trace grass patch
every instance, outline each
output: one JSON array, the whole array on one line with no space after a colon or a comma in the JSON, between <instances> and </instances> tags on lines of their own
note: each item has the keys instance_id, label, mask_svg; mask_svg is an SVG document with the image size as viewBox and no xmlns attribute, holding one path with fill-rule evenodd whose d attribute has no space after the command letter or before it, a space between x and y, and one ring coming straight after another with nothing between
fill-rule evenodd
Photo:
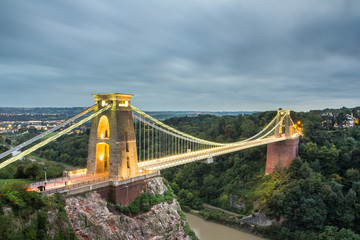
<instances>
[{"instance_id":1,"label":"grass patch","mask_svg":"<svg viewBox=\"0 0 360 240\"><path fill-rule=\"evenodd\" d=\"M25 185L31 183L32 181L28 179L0 179L0 189L3 185L10 184L17 182L25 184Z\"/></svg>"},{"instance_id":2,"label":"grass patch","mask_svg":"<svg viewBox=\"0 0 360 240\"><path fill-rule=\"evenodd\" d=\"M198 212L200 216L201 216L206 220L213 221L221 224L230 225L238 225L239 223L239 222L238 218L232 215L219 211L215 212L206 210L207 209L204 209Z\"/></svg>"},{"instance_id":3,"label":"grass patch","mask_svg":"<svg viewBox=\"0 0 360 240\"><path fill-rule=\"evenodd\" d=\"M46 165L55 165L60 167L63 168L68 171L75 170L80 168L82 167L70 165L65 163L59 162L48 160L44 158L42 158L36 155L29 155L29 158L35 159L37 161L42 162Z\"/></svg>"}]
</instances>

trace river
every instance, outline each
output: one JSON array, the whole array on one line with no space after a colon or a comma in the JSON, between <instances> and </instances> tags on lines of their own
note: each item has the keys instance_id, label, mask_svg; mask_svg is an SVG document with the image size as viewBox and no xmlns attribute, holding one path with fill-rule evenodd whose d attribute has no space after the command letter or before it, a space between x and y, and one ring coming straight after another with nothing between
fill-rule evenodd
<instances>
[{"instance_id":1,"label":"river","mask_svg":"<svg viewBox=\"0 0 360 240\"><path fill-rule=\"evenodd\" d=\"M191 228L199 238L201 240L264 240L264 238L258 237L245 232L239 231L229 227L209 221L207 221L197 216L190 214L186 214L189 224Z\"/></svg>"}]
</instances>

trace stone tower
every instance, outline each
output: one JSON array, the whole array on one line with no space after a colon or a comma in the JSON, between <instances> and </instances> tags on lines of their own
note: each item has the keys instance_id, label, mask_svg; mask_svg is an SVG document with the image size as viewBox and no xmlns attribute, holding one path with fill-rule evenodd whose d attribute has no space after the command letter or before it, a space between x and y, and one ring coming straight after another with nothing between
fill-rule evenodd
<instances>
[{"instance_id":1,"label":"stone tower","mask_svg":"<svg viewBox=\"0 0 360 240\"><path fill-rule=\"evenodd\" d=\"M288 139L284 141L271 143L267 145L267 156L265 173L269 174L274 172L277 166L284 168L289 167L293 159L298 156L298 150L300 137L298 136L294 138L292 137L293 133L293 128L290 123L290 110L278 110L278 112L275 124L279 124L275 129L275 137L282 137L284 136Z\"/></svg>"},{"instance_id":2,"label":"stone tower","mask_svg":"<svg viewBox=\"0 0 360 240\"><path fill-rule=\"evenodd\" d=\"M111 104L110 108L92 119L89 139L87 169L87 174L93 174L108 173L110 179L114 179L118 180L137 176L138 172L137 157L136 140L132 115L132 111L130 107L132 94L123 94L115 93L113 94L94 94L96 108L93 110L96 111Z\"/></svg>"}]
</instances>

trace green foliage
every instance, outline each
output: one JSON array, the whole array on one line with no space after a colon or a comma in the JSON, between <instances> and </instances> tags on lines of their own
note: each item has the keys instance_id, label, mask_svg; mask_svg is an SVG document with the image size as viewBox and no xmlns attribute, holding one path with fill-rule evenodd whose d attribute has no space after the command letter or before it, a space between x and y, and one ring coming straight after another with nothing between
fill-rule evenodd
<instances>
[{"instance_id":1,"label":"green foliage","mask_svg":"<svg viewBox=\"0 0 360 240\"><path fill-rule=\"evenodd\" d=\"M174 196L171 190L168 190L164 192L163 196L159 194L153 195L149 193L144 193L136 198L132 203L127 206L123 206L117 205L110 203L108 203L109 206L119 212L132 216L137 215L138 213L150 211L151 207L159 203L164 202L171 202L174 198Z\"/></svg>"},{"instance_id":2,"label":"green foliage","mask_svg":"<svg viewBox=\"0 0 360 240\"><path fill-rule=\"evenodd\" d=\"M346 121L344 117L351 110L344 108L338 110L330 109L322 111L311 111L307 113L291 113L293 120L303 122L303 136L299 150L299 157L295 159L287 170L279 169L270 175L264 176L266 153L266 147L254 148L216 158L213 164L208 165L199 163L194 163L161 171L164 177L168 180L178 199L183 209L193 208L200 209L203 202L226 209L246 214L250 214L259 210L266 213L271 217L284 220L281 227L266 228L264 232L272 239L317 239L330 226L338 228L335 232L345 235L338 239L346 239L349 230L356 234L360 234L360 196L360 128L356 126L351 128L334 127L335 123L342 124ZM184 132L213 141L226 142L240 140L257 132L274 116L274 111L247 116L229 117L200 116L193 118L187 117L169 119L165 122ZM207 213L203 216L220 221L227 221L214 213ZM233 203L237 203L243 208L235 208ZM359 117L357 110L353 111L355 117ZM324 114L329 112L333 114Z\"/></svg>"},{"instance_id":3,"label":"green foliage","mask_svg":"<svg viewBox=\"0 0 360 240\"><path fill-rule=\"evenodd\" d=\"M12 191L22 192L22 191L26 190L27 186L28 186L28 182L24 180L18 179L15 179L11 180L5 180L0 186L0 193L4 195Z\"/></svg>"},{"instance_id":4,"label":"green foliage","mask_svg":"<svg viewBox=\"0 0 360 240\"><path fill-rule=\"evenodd\" d=\"M235 216L227 214L223 212L219 211L211 211L204 209L202 209L199 213L203 218L210 221L214 221L218 223L225 224L225 225L236 226L239 224L238 220Z\"/></svg>"},{"instance_id":5,"label":"green foliage","mask_svg":"<svg viewBox=\"0 0 360 240\"><path fill-rule=\"evenodd\" d=\"M324 232L319 235L319 240L335 240L339 239L344 240L360 240L360 236L359 234L355 234L352 230L344 228L343 228L339 230L339 228L334 226L326 226Z\"/></svg>"},{"instance_id":6,"label":"green foliage","mask_svg":"<svg viewBox=\"0 0 360 240\"><path fill-rule=\"evenodd\" d=\"M28 157L32 159L32 160L25 158L24 160L15 162L11 164L0 170L0 179L24 178L33 180L37 180L44 179L45 172L44 167L46 167L47 178L54 178L62 176L63 172L65 168L64 164L48 161L32 155Z\"/></svg>"},{"instance_id":7,"label":"green foliage","mask_svg":"<svg viewBox=\"0 0 360 240\"><path fill-rule=\"evenodd\" d=\"M49 239L48 231L55 227L56 234L55 239L76 239L75 234L71 227L64 209L65 201L63 197L59 194L55 194L51 196L43 196L33 191L26 191L26 182L17 180L2 185L0 189L1 196L0 201L0 206L8 209L5 216L1 210L0 219L0 239L34 239L38 240ZM47 211L57 211L57 215L54 223L49 226L47 215Z\"/></svg>"},{"instance_id":8,"label":"green foliage","mask_svg":"<svg viewBox=\"0 0 360 240\"><path fill-rule=\"evenodd\" d=\"M182 210L178 209L180 210L177 211L183 221L187 221L187 218L185 214Z\"/></svg>"},{"instance_id":9,"label":"green foliage","mask_svg":"<svg viewBox=\"0 0 360 240\"><path fill-rule=\"evenodd\" d=\"M187 235L193 240L199 240L199 239L194 232L187 223L186 225L183 225L184 228Z\"/></svg>"},{"instance_id":10,"label":"green foliage","mask_svg":"<svg viewBox=\"0 0 360 240\"><path fill-rule=\"evenodd\" d=\"M15 219L12 215L9 214L5 216L4 215L0 215L0 239L5 239L14 240L21 239L22 237L22 233L16 228Z\"/></svg>"},{"instance_id":11,"label":"green foliage","mask_svg":"<svg viewBox=\"0 0 360 240\"><path fill-rule=\"evenodd\" d=\"M60 162L76 166L82 167L86 167L88 146L88 131L83 134L76 134L64 136L56 140L45 146L38 151L39 156L49 160Z\"/></svg>"},{"instance_id":12,"label":"green foliage","mask_svg":"<svg viewBox=\"0 0 360 240\"><path fill-rule=\"evenodd\" d=\"M33 163L31 163L24 168L23 171L23 175L26 177L24 178L29 178L35 180L37 176L41 173L41 168L39 164L35 162Z\"/></svg>"}]
</instances>

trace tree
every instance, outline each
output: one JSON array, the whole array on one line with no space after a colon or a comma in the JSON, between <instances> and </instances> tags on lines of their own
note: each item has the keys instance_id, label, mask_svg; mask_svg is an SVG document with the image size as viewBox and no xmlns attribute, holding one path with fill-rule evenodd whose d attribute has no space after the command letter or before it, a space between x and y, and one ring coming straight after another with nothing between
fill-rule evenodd
<instances>
[{"instance_id":1,"label":"tree","mask_svg":"<svg viewBox=\"0 0 360 240\"><path fill-rule=\"evenodd\" d=\"M232 126L233 125L226 125L224 134L224 138L225 142L227 140L231 140L233 139L233 135L235 131L234 130Z\"/></svg>"},{"instance_id":2,"label":"tree","mask_svg":"<svg viewBox=\"0 0 360 240\"><path fill-rule=\"evenodd\" d=\"M5 141L6 144L11 145L11 141L12 142L10 139L6 138Z\"/></svg>"},{"instance_id":3,"label":"tree","mask_svg":"<svg viewBox=\"0 0 360 240\"><path fill-rule=\"evenodd\" d=\"M335 117L335 121L338 125L341 130L343 127L343 125L346 120L346 113L343 111L339 112Z\"/></svg>"},{"instance_id":4,"label":"tree","mask_svg":"<svg viewBox=\"0 0 360 240\"><path fill-rule=\"evenodd\" d=\"M240 130L241 128L242 137L248 138L256 134L257 130L255 123L250 119L246 119L241 125Z\"/></svg>"},{"instance_id":5,"label":"tree","mask_svg":"<svg viewBox=\"0 0 360 240\"><path fill-rule=\"evenodd\" d=\"M8 150L8 148L4 146L0 145L0 153L2 153Z\"/></svg>"},{"instance_id":6,"label":"tree","mask_svg":"<svg viewBox=\"0 0 360 240\"><path fill-rule=\"evenodd\" d=\"M354 190L350 189L347 194L345 198L345 210L340 219L342 222L344 227L353 228L354 224L355 216L355 206L357 198L356 199L356 194Z\"/></svg>"},{"instance_id":7,"label":"tree","mask_svg":"<svg viewBox=\"0 0 360 240\"><path fill-rule=\"evenodd\" d=\"M18 166L17 165L15 176L17 178L26 178L25 174L24 173L24 167L25 169L26 165L22 164Z\"/></svg>"},{"instance_id":8,"label":"tree","mask_svg":"<svg viewBox=\"0 0 360 240\"><path fill-rule=\"evenodd\" d=\"M319 150L316 143L312 142L309 142L305 144L301 144L300 149L300 156L307 161L311 162L312 161L316 160L317 155Z\"/></svg>"},{"instance_id":9,"label":"tree","mask_svg":"<svg viewBox=\"0 0 360 240\"><path fill-rule=\"evenodd\" d=\"M326 226L324 231L319 235L319 240L339 240L337 239L346 240L360 240L360 235L359 235L355 233L351 230L350 229L342 228L339 232L339 228L335 226Z\"/></svg>"},{"instance_id":10,"label":"tree","mask_svg":"<svg viewBox=\"0 0 360 240\"><path fill-rule=\"evenodd\" d=\"M358 169L360 169L360 146L356 148L352 151L351 150L351 155L352 167Z\"/></svg>"},{"instance_id":11,"label":"tree","mask_svg":"<svg viewBox=\"0 0 360 240\"><path fill-rule=\"evenodd\" d=\"M332 147L328 148L324 146L320 148L319 153L318 151L318 156L320 160L320 162L324 171L325 175L330 175L337 172L339 169L338 160L339 156L339 152L334 145Z\"/></svg>"},{"instance_id":12,"label":"tree","mask_svg":"<svg viewBox=\"0 0 360 240\"><path fill-rule=\"evenodd\" d=\"M66 154L61 154L60 158L60 162L66 163L70 163L71 158L69 154L65 153Z\"/></svg>"},{"instance_id":13,"label":"tree","mask_svg":"<svg viewBox=\"0 0 360 240\"><path fill-rule=\"evenodd\" d=\"M40 178L41 168L39 164L35 162L31 163L29 165L24 168L23 172L25 177L33 179Z\"/></svg>"}]
</instances>

